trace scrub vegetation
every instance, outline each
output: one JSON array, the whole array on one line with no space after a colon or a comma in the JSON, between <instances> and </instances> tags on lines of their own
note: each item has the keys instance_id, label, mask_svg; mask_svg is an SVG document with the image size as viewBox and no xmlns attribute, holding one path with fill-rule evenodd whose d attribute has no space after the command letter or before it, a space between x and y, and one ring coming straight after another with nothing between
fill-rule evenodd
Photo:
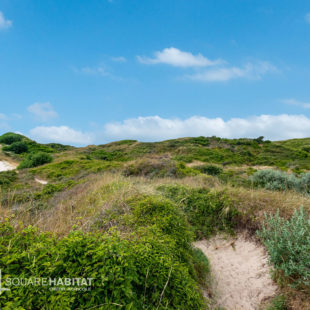
<instances>
[{"instance_id":1,"label":"scrub vegetation","mask_svg":"<svg viewBox=\"0 0 310 310\"><path fill-rule=\"evenodd\" d=\"M28 278L94 278L89 291L49 290L41 286L15 286L0 295L0 309L207 309L212 308L212 299L210 267L207 257L192 244L196 241L208 238L220 232L233 235L240 230L258 238L268 251L274 279L279 284L279 295L269 302L265 309L306 309L310 307L309 243L310 181L310 139L298 139L274 142L266 141L261 137L254 139L223 139L215 137L184 138L153 143L143 143L133 140L125 140L102 145L79 148L58 144L41 144L19 134L9 133L0 136L1 152L0 159L18 164L18 170L0 172L0 267L3 279L19 277ZM37 183L36 178L45 180L47 184Z\"/></svg>"}]
</instances>

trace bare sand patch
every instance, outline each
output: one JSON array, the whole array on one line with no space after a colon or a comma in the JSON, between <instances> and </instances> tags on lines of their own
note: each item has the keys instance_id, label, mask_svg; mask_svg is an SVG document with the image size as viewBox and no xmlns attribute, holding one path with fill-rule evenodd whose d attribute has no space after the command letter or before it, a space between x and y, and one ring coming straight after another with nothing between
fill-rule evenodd
<instances>
[{"instance_id":1,"label":"bare sand patch","mask_svg":"<svg viewBox=\"0 0 310 310\"><path fill-rule=\"evenodd\" d=\"M11 162L6 161L2 160L4 161L0 161L0 172L12 170L16 169L17 165L15 164L9 163Z\"/></svg>"},{"instance_id":2,"label":"bare sand patch","mask_svg":"<svg viewBox=\"0 0 310 310\"><path fill-rule=\"evenodd\" d=\"M35 178L35 180L36 182L44 185L48 184L48 181L37 178Z\"/></svg>"},{"instance_id":3,"label":"bare sand patch","mask_svg":"<svg viewBox=\"0 0 310 310\"><path fill-rule=\"evenodd\" d=\"M208 240L196 241L195 246L201 249L210 261L212 278L212 289L217 307L223 307L228 310L254 310L259 309L261 304L268 299L275 295L277 288L270 276L270 268L268 264L267 257L265 250L262 246L252 241L246 239L241 234L235 238L219 235Z\"/></svg>"}]
</instances>

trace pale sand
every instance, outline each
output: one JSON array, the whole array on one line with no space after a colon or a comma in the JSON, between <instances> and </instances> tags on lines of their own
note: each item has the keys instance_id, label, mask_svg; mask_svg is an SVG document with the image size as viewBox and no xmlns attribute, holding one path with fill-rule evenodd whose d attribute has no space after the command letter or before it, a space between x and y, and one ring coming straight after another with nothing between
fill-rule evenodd
<instances>
[{"instance_id":1,"label":"pale sand","mask_svg":"<svg viewBox=\"0 0 310 310\"><path fill-rule=\"evenodd\" d=\"M212 278L212 290L214 294L217 307L223 307L227 310L254 310L258 309L262 302L275 295L277 288L270 276L270 268L267 261L267 257L264 248L256 243L245 239L243 236L240 235L236 238L219 236L206 240L196 242L195 246L201 249L210 261Z\"/></svg>"},{"instance_id":2,"label":"pale sand","mask_svg":"<svg viewBox=\"0 0 310 310\"><path fill-rule=\"evenodd\" d=\"M44 185L48 184L48 181L37 178L35 178L35 181L39 183Z\"/></svg>"},{"instance_id":3,"label":"pale sand","mask_svg":"<svg viewBox=\"0 0 310 310\"><path fill-rule=\"evenodd\" d=\"M6 161L0 161L0 172L12 170L16 169L17 166Z\"/></svg>"}]
</instances>

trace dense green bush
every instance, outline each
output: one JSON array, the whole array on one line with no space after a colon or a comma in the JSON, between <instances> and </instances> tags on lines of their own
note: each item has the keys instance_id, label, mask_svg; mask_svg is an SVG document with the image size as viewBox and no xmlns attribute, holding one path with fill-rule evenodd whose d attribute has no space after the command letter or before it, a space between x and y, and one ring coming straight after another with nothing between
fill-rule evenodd
<instances>
[{"instance_id":1,"label":"dense green bush","mask_svg":"<svg viewBox=\"0 0 310 310\"><path fill-rule=\"evenodd\" d=\"M203 173L205 173L214 176L220 175L223 171L223 169L221 167L213 165L202 165L197 167L197 169Z\"/></svg>"},{"instance_id":2,"label":"dense green bush","mask_svg":"<svg viewBox=\"0 0 310 310\"><path fill-rule=\"evenodd\" d=\"M29 154L24 161L22 161L18 167L20 169L36 167L44 164L52 162L53 158L50 154L42 152L37 152L39 153Z\"/></svg>"},{"instance_id":3,"label":"dense green bush","mask_svg":"<svg viewBox=\"0 0 310 310\"><path fill-rule=\"evenodd\" d=\"M17 177L17 173L13 170L12 171L8 171L0 172L0 183L1 187L7 186L13 182L16 181Z\"/></svg>"},{"instance_id":4,"label":"dense green bush","mask_svg":"<svg viewBox=\"0 0 310 310\"><path fill-rule=\"evenodd\" d=\"M6 144L9 145L15 142L18 142L22 140L22 136L18 134L12 133L7 133L0 136L0 143Z\"/></svg>"},{"instance_id":5,"label":"dense green bush","mask_svg":"<svg viewBox=\"0 0 310 310\"><path fill-rule=\"evenodd\" d=\"M276 269L281 271L295 286L304 285L310 287L310 217L301 206L300 210L295 210L293 216L288 220L287 220L279 216L279 211L274 215L265 215L265 221L262 229L258 232L258 236L262 239L269 253L270 259Z\"/></svg>"},{"instance_id":6,"label":"dense green bush","mask_svg":"<svg viewBox=\"0 0 310 310\"><path fill-rule=\"evenodd\" d=\"M103 219L113 223L113 218L126 227L123 234L117 233L114 226L104 233L84 233L76 231L61 239L47 233L40 233L35 229L31 227L17 233L7 224L0 225L0 268L2 269L3 285L6 278L20 277L73 278L82 277L95 279L89 291L84 292L74 291L51 291L46 287L38 286L14 287L0 295L0 304L3 309L86 309L94 307L107 310L114 309L173 309L205 309L205 305L197 283L200 270L204 276L208 271L208 263L202 254L191 248L192 234L189 226L182 211L171 202L157 197L149 197L141 196L127 200L124 207L130 209L122 214L115 214L114 207Z\"/></svg>"},{"instance_id":7,"label":"dense green bush","mask_svg":"<svg viewBox=\"0 0 310 310\"><path fill-rule=\"evenodd\" d=\"M16 154L19 154L24 153L28 151L28 147L26 143L22 141L17 141L19 142L14 142L8 146L7 146L3 148L4 151L8 151L12 152Z\"/></svg>"},{"instance_id":8,"label":"dense green bush","mask_svg":"<svg viewBox=\"0 0 310 310\"><path fill-rule=\"evenodd\" d=\"M176 163L175 161L167 159L157 160L144 159L146 160L141 160L133 164L131 164L124 169L123 174L126 176L143 176L151 178L160 177L177 177L175 178L183 177L187 175L194 175L199 173L193 169L186 167L184 163L180 162L181 163Z\"/></svg>"},{"instance_id":9,"label":"dense green bush","mask_svg":"<svg viewBox=\"0 0 310 310\"><path fill-rule=\"evenodd\" d=\"M218 230L227 231L231 231L235 223L235 219L238 215L238 212L225 192L211 192L207 189L201 188L198 189L175 185L164 185L158 187L158 190L164 194L168 198L177 203L184 211L187 216L189 223L193 226L195 233L197 239L205 238L216 232Z\"/></svg>"}]
</instances>

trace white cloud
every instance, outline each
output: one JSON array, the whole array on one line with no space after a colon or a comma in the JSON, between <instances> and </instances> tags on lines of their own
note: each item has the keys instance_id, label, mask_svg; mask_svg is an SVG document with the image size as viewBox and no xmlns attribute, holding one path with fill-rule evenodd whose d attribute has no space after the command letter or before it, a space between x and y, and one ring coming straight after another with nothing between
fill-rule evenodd
<instances>
[{"instance_id":1,"label":"white cloud","mask_svg":"<svg viewBox=\"0 0 310 310\"><path fill-rule=\"evenodd\" d=\"M305 17L305 21L309 24L310 24L310 13L307 13Z\"/></svg>"},{"instance_id":2,"label":"white cloud","mask_svg":"<svg viewBox=\"0 0 310 310\"><path fill-rule=\"evenodd\" d=\"M30 130L30 134L32 138L41 142L48 142L46 143L55 142L67 144L82 145L92 144L92 135L88 133L84 133L66 126L40 126Z\"/></svg>"},{"instance_id":3,"label":"white cloud","mask_svg":"<svg viewBox=\"0 0 310 310\"><path fill-rule=\"evenodd\" d=\"M28 107L27 110L35 116L37 120L41 122L45 122L49 121L58 117L58 115L56 111L54 111L53 107L49 102L41 103L36 102Z\"/></svg>"},{"instance_id":4,"label":"white cloud","mask_svg":"<svg viewBox=\"0 0 310 310\"><path fill-rule=\"evenodd\" d=\"M138 62L145 64L164 64L171 65L177 67L203 67L216 65L222 63L223 61L218 59L214 61L208 59L201 54L194 55L189 52L185 52L173 47L169 48L166 48L161 51L154 52L155 58L150 58L142 56L137 56Z\"/></svg>"},{"instance_id":5,"label":"white cloud","mask_svg":"<svg viewBox=\"0 0 310 310\"><path fill-rule=\"evenodd\" d=\"M281 100L282 103L290 105L294 105L304 108L309 109L310 107L310 102L306 102L294 99L295 98L291 98L289 99L285 99Z\"/></svg>"},{"instance_id":6,"label":"white cloud","mask_svg":"<svg viewBox=\"0 0 310 310\"><path fill-rule=\"evenodd\" d=\"M208 118L201 116L194 116L184 120L178 119L165 119L158 116L141 117L125 120L122 122L106 124L104 133L107 140L132 139L137 139L143 141L155 141L190 136L215 136L230 138L237 138L244 137L255 138L262 135L267 139L276 140L295 138L310 137L310 118L303 115L291 115L283 114L281 115L267 115L255 116L247 118L235 118L225 121L221 118Z\"/></svg>"},{"instance_id":7,"label":"white cloud","mask_svg":"<svg viewBox=\"0 0 310 310\"><path fill-rule=\"evenodd\" d=\"M5 18L4 14L0 11L0 30L2 30L10 28L13 24L13 22L12 21Z\"/></svg>"},{"instance_id":8,"label":"white cloud","mask_svg":"<svg viewBox=\"0 0 310 310\"><path fill-rule=\"evenodd\" d=\"M121 56L119 57L112 57L112 60L115 62L119 62L123 63L127 61L127 59L125 57Z\"/></svg>"},{"instance_id":9,"label":"white cloud","mask_svg":"<svg viewBox=\"0 0 310 310\"><path fill-rule=\"evenodd\" d=\"M106 76L110 76L110 74L103 66L93 67L89 67L87 66L80 69L80 71L81 73L89 75L97 75Z\"/></svg>"},{"instance_id":10,"label":"white cloud","mask_svg":"<svg viewBox=\"0 0 310 310\"><path fill-rule=\"evenodd\" d=\"M185 76L185 78L196 81L207 82L223 82L238 78L257 79L261 79L263 75L273 72L277 71L276 67L268 62L261 61L257 63L248 63L243 67L224 67L205 71Z\"/></svg>"}]
</instances>

